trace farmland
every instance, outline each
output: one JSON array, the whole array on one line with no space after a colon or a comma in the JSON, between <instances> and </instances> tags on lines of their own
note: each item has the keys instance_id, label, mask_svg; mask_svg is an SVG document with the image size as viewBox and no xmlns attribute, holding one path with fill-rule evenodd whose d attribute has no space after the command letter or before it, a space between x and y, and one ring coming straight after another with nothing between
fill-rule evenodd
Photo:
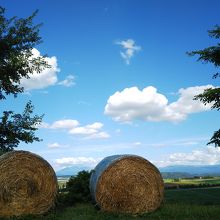
<instances>
[{"instance_id":1,"label":"farmland","mask_svg":"<svg viewBox=\"0 0 220 220\"><path fill-rule=\"evenodd\" d=\"M220 177L213 177L209 176L211 177L204 177L186 178L182 178L168 179L164 179L165 187L168 188L194 188L209 187L220 186Z\"/></svg>"},{"instance_id":2,"label":"farmland","mask_svg":"<svg viewBox=\"0 0 220 220\"><path fill-rule=\"evenodd\" d=\"M194 186L197 187L211 187L217 185L219 185L220 187L220 177L204 177L200 178L174 178L164 179L165 186L167 186L174 185L174 186L178 185L184 187L190 186L189 188ZM69 177L67 176L63 177L59 177L58 179L58 183L60 189L61 188L65 187L67 180L68 182Z\"/></svg>"}]
</instances>

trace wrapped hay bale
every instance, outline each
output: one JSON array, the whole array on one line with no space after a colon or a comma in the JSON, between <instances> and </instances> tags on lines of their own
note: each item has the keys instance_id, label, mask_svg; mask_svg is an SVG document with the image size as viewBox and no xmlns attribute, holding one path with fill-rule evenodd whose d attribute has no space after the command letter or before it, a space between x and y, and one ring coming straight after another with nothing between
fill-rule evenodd
<instances>
[{"instance_id":1,"label":"wrapped hay bale","mask_svg":"<svg viewBox=\"0 0 220 220\"><path fill-rule=\"evenodd\" d=\"M39 156L35 154L25 151L15 151L4 154L0 158L0 216L6 216L32 214L41 214L46 212L53 206L57 192L57 181L55 173L53 169L48 162Z\"/></svg>"},{"instance_id":2,"label":"wrapped hay bale","mask_svg":"<svg viewBox=\"0 0 220 220\"><path fill-rule=\"evenodd\" d=\"M135 214L139 214L147 212L151 212L157 209L161 204L163 200L163 196L164 186L163 180L159 171L154 165L147 160L141 157L133 155L115 155L104 158L95 168L92 174L90 181L90 190L93 198L97 204L102 210L112 212L128 213Z\"/></svg>"}]
</instances>

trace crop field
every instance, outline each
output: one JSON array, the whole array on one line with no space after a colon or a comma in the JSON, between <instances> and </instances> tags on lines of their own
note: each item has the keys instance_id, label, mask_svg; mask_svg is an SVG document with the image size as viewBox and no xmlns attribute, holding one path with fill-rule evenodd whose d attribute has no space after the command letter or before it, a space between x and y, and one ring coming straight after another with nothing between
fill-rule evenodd
<instances>
[{"instance_id":1,"label":"crop field","mask_svg":"<svg viewBox=\"0 0 220 220\"><path fill-rule=\"evenodd\" d=\"M116 219L125 220L134 219L163 220L202 220L220 220L220 188L216 187L215 188L189 189L165 190L165 197L164 202L160 209L152 213L145 214L140 216L135 216L119 214L114 214L103 212L95 208L92 204L88 203L82 204L77 204L73 206L60 209L59 208L52 211L46 215L38 216L29 216L17 218L15 217L9 219L18 220L29 220L33 219L38 220L79 220L102 220Z\"/></svg>"},{"instance_id":2,"label":"crop field","mask_svg":"<svg viewBox=\"0 0 220 220\"><path fill-rule=\"evenodd\" d=\"M208 186L206 187L211 186L220 185L220 177L211 177L207 178L188 178L172 179L164 179L165 186L167 184L176 184L180 186L185 186L189 185L194 186L192 185L197 186Z\"/></svg>"},{"instance_id":3,"label":"crop field","mask_svg":"<svg viewBox=\"0 0 220 220\"><path fill-rule=\"evenodd\" d=\"M179 179L174 179L168 178L170 179L164 179L164 183L166 184L170 184L187 185L193 185L197 186L200 185L205 185L210 186L218 184L220 185L220 177L211 177L209 178L195 178L187 179L183 178ZM66 186L66 183L69 179L69 177L61 177L63 178L58 178L58 184L60 189L61 189Z\"/></svg>"}]
</instances>

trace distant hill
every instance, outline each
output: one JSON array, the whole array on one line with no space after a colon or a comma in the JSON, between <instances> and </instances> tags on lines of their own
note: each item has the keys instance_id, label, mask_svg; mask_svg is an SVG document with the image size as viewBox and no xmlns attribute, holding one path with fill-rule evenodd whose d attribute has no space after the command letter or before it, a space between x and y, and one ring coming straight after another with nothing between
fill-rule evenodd
<instances>
[{"instance_id":1,"label":"distant hill","mask_svg":"<svg viewBox=\"0 0 220 220\"><path fill-rule=\"evenodd\" d=\"M83 170L90 171L91 169L91 167L89 167L81 165L73 165L75 166L67 167L56 172L56 175L59 176L72 176L76 175L79 172Z\"/></svg>"},{"instance_id":2,"label":"distant hill","mask_svg":"<svg viewBox=\"0 0 220 220\"><path fill-rule=\"evenodd\" d=\"M220 176L220 165L205 165L201 166L183 165L174 165L176 166L171 166L163 167L159 168L160 171L164 179L165 178L185 178L192 177L198 175L207 175ZM87 166L81 165L73 165L75 166L67 167L56 172L56 175L59 176L70 176L75 175L79 172L83 170L91 170L92 168Z\"/></svg>"},{"instance_id":3,"label":"distant hill","mask_svg":"<svg viewBox=\"0 0 220 220\"><path fill-rule=\"evenodd\" d=\"M180 172L161 172L162 177L165 179L166 179L173 178L171 179L176 178L192 178L194 175L188 173Z\"/></svg>"},{"instance_id":4,"label":"distant hill","mask_svg":"<svg viewBox=\"0 0 220 220\"><path fill-rule=\"evenodd\" d=\"M159 168L160 172L163 173L183 173L191 175L213 175L220 176L220 165L203 165L199 166L185 165L176 165L174 166L170 166Z\"/></svg>"}]
</instances>

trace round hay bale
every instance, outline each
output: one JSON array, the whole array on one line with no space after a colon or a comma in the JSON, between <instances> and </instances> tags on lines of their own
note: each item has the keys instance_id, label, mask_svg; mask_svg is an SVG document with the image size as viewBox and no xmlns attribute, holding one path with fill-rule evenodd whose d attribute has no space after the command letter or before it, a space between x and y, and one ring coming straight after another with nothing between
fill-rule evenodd
<instances>
[{"instance_id":1,"label":"round hay bale","mask_svg":"<svg viewBox=\"0 0 220 220\"><path fill-rule=\"evenodd\" d=\"M163 180L159 171L154 165L147 160L141 157L134 155L115 155L104 158L95 168L91 176L90 183L90 190L93 198L98 206L104 211L124 213L138 214L155 211L161 204L163 200L163 196L164 186Z\"/></svg>"},{"instance_id":2,"label":"round hay bale","mask_svg":"<svg viewBox=\"0 0 220 220\"><path fill-rule=\"evenodd\" d=\"M0 216L16 216L28 214L42 214L49 210L54 204L55 199L57 192L58 187L55 173L53 169L48 162L39 156L35 154L25 151L13 151L5 154L0 157Z\"/></svg>"}]
</instances>

